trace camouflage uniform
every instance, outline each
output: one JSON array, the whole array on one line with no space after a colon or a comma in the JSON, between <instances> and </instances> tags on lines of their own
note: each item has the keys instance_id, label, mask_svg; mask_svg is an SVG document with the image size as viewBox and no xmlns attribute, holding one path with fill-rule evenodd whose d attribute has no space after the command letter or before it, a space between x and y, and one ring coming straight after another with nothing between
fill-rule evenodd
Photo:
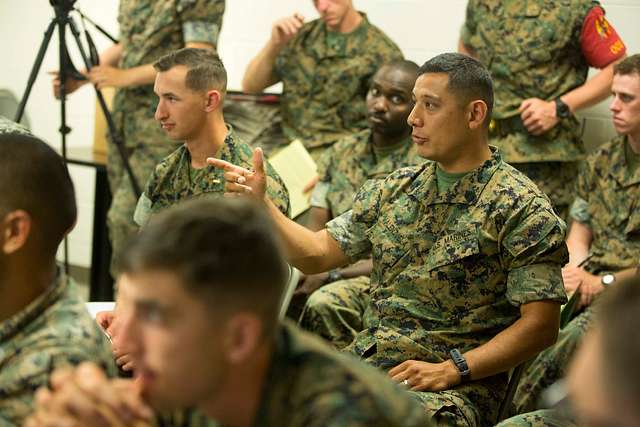
<instances>
[{"instance_id":1,"label":"camouflage uniform","mask_svg":"<svg viewBox=\"0 0 640 427\"><path fill-rule=\"evenodd\" d=\"M191 159L187 146L183 145L157 165L150 178L136 208L134 216L136 223L144 227L150 216L168 207L188 198L204 196L210 194L218 196L224 193L224 171L209 165L204 168L196 170L191 167ZM252 150L234 135L233 131L230 127L225 142L217 157L239 166L247 168L252 168ZM284 183L271 166L267 162L268 184L267 195L284 214L288 215L290 210L289 195Z\"/></svg>"},{"instance_id":2,"label":"camouflage uniform","mask_svg":"<svg viewBox=\"0 0 640 427\"><path fill-rule=\"evenodd\" d=\"M152 63L164 55L183 47L187 42L204 42L216 45L225 7L225 0L171 0L161 1L139 0L121 0L119 9L120 39L123 49L119 67L125 69ZM128 159L140 187L145 183L158 163L178 147L175 141L170 140L154 120L154 114L157 103L152 84L117 89L113 104L113 120L125 143ZM113 199L108 214L109 231L114 257L120 252L128 237L137 231L133 218L136 198L116 147L111 143L108 152L108 178ZM116 272L112 263L112 273L115 277Z\"/></svg>"},{"instance_id":3,"label":"camouflage uniform","mask_svg":"<svg viewBox=\"0 0 640 427\"><path fill-rule=\"evenodd\" d=\"M532 412L515 416L503 421L495 426L498 427L573 427L578 425L571 419L566 416L563 416L554 410L539 410Z\"/></svg>"},{"instance_id":4,"label":"camouflage uniform","mask_svg":"<svg viewBox=\"0 0 640 427\"><path fill-rule=\"evenodd\" d=\"M640 230L640 212L637 208L640 197L640 169L632 173L629 169L625 154L628 138L619 136L603 146L595 153L589 157L578 178L577 196L570 213L574 219L588 226L593 234L592 241L589 252L591 258L584 266L585 270L592 274L601 275L635 267L640 257L640 241L636 238ZM567 374L568 364L581 340L590 325L594 312L597 308L597 303L586 309L561 330L556 344L541 353L524 373L514 399L516 413L528 412L534 410L541 393L544 389Z\"/></svg>"},{"instance_id":5,"label":"camouflage uniform","mask_svg":"<svg viewBox=\"0 0 640 427\"><path fill-rule=\"evenodd\" d=\"M419 405L407 392L401 389L382 374L348 355L336 353L317 338L299 330L293 325L286 324L280 329L276 348L262 395L263 396L254 426L280 426L285 427L306 426L426 426L430 425Z\"/></svg>"},{"instance_id":6,"label":"camouflage uniform","mask_svg":"<svg viewBox=\"0 0 640 427\"><path fill-rule=\"evenodd\" d=\"M31 135L30 131L20 124L15 123L15 122L4 117L0 115L0 134L13 133L21 134L26 135Z\"/></svg>"},{"instance_id":7,"label":"camouflage uniform","mask_svg":"<svg viewBox=\"0 0 640 427\"><path fill-rule=\"evenodd\" d=\"M566 301L560 269L569 259L565 241L565 225L552 210L549 200L523 175L502 161L498 152L493 149L492 158L462 178L446 192L438 194L434 161L396 171L383 181L368 181L356 196L352 210L328 223L327 229L346 255L353 259L372 254L374 266L371 278L370 302L365 312L362 330L347 349L386 371L407 360L416 360L438 363L449 359L449 351L456 347L464 353L486 343L518 319L520 305L539 300ZM442 425L492 425L497 417L498 406L505 393L507 380L506 373L455 387L439 393L421 392L414 394L424 403L426 411Z\"/></svg>"},{"instance_id":8,"label":"camouflage uniform","mask_svg":"<svg viewBox=\"0 0 640 427\"><path fill-rule=\"evenodd\" d=\"M377 153L371 140L372 131L368 129L343 139L325 152L319 164L318 175L322 177L312 193L311 205L330 210L332 217L336 217L351 209L355 194L368 179L383 179L392 172L403 167L421 164L424 160L418 156L410 137L391 147ZM314 292L309 298L300 319L300 326L325 338L338 348L342 348L348 345L362 328L362 316L368 301L369 287L369 277L362 276L329 284Z\"/></svg>"},{"instance_id":9,"label":"camouflage uniform","mask_svg":"<svg viewBox=\"0 0 640 427\"><path fill-rule=\"evenodd\" d=\"M346 34L328 31L326 24L320 18L305 24L277 57L274 66L274 74L283 84L281 103L282 126L285 137L291 140L300 139L317 160L326 147L341 138L367 128L365 98L372 77L381 65L390 61L402 59L401 50L381 30L370 23L363 13L363 21L353 32Z\"/></svg>"},{"instance_id":10,"label":"camouflage uniform","mask_svg":"<svg viewBox=\"0 0 640 427\"><path fill-rule=\"evenodd\" d=\"M83 361L92 361L103 366L111 375L115 374L115 367L113 363L110 344L97 325L89 315L75 285L59 272L54 282L45 292L18 313L0 323L0 425L22 425L22 420L33 412L33 394L37 388L47 385L49 374L53 369L67 365L76 365Z\"/></svg>"},{"instance_id":11,"label":"camouflage uniform","mask_svg":"<svg viewBox=\"0 0 640 427\"><path fill-rule=\"evenodd\" d=\"M590 10L599 5L599 1L585 0L550 1L546 0L510 1L490 0L470 0L467 7L466 19L461 36L463 42L490 71L494 84L495 102L490 143L499 147L505 159L532 179L550 198L557 212L564 219L573 197L572 184L575 180L578 170L577 162L584 157L584 148L581 139L582 129L575 116L562 120L553 128L541 136L534 136L527 131L517 110L526 98L539 98L547 101L555 99L585 83L589 66L581 51L580 38L584 20Z\"/></svg>"}]
</instances>

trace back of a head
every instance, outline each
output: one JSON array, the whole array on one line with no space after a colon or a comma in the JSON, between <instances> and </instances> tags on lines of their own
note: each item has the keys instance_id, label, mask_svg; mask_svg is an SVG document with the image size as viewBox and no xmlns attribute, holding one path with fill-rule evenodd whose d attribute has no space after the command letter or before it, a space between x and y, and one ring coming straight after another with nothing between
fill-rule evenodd
<instances>
[{"instance_id":1,"label":"back of a head","mask_svg":"<svg viewBox=\"0 0 640 427\"><path fill-rule=\"evenodd\" d=\"M31 238L35 238L39 245L39 249L44 256L54 256L57 248L67 232L74 226L77 216L74 187L63 159L48 145L34 136L14 133L0 134L0 218L15 210L24 210L32 217Z\"/></svg>"},{"instance_id":2,"label":"back of a head","mask_svg":"<svg viewBox=\"0 0 640 427\"><path fill-rule=\"evenodd\" d=\"M634 54L624 59L618 63L614 65L614 75L628 75L637 74L640 78L640 54Z\"/></svg>"},{"instance_id":3,"label":"back of a head","mask_svg":"<svg viewBox=\"0 0 640 427\"><path fill-rule=\"evenodd\" d=\"M604 296L604 300L599 308L598 326L602 332L601 337L600 349L603 356L603 377L607 382L605 391L613 400L627 404L622 406L627 410L635 410L635 418L640 420L640 409L636 404L640 399L640 366L638 362L640 358L640 341L637 334L637 329L640 322L640 275L617 284Z\"/></svg>"},{"instance_id":4,"label":"back of a head","mask_svg":"<svg viewBox=\"0 0 640 427\"><path fill-rule=\"evenodd\" d=\"M210 306L224 307L229 311L247 311L257 314L263 321L263 327L268 334L275 329L279 308L279 304L288 272L276 234L269 217L251 201L217 198L186 201L165 211L152 219L148 225L132 240L120 259L121 271L125 274L135 274L150 271L166 271L176 275L187 290L203 297Z\"/></svg>"},{"instance_id":5,"label":"back of a head","mask_svg":"<svg viewBox=\"0 0 640 427\"><path fill-rule=\"evenodd\" d=\"M212 90L217 90L224 94L226 93L227 79L227 72L220 58L216 52L210 49L188 48L183 48L160 57L153 65L157 72L165 72L176 66L183 66L188 69L185 83L188 89L198 92Z\"/></svg>"},{"instance_id":6,"label":"back of a head","mask_svg":"<svg viewBox=\"0 0 640 427\"><path fill-rule=\"evenodd\" d=\"M418 70L418 76L429 73L442 73L448 75L448 89L458 97L461 105L465 105L474 100L483 100L487 106L487 117L484 122L488 126L490 120L494 102L493 83L489 72L479 61L469 56L458 53L445 53L436 56L424 63Z\"/></svg>"}]
</instances>

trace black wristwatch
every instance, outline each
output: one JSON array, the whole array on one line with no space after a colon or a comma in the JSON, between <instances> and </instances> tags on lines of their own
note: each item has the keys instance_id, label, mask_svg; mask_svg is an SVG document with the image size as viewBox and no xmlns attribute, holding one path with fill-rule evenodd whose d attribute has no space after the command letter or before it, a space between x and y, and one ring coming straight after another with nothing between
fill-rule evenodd
<instances>
[{"instance_id":1,"label":"black wristwatch","mask_svg":"<svg viewBox=\"0 0 640 427\"><path fill-rule=\"evenodd\" d=\"M567 104L563 102L560 98L556 98L555 100L556 110L556 115L558 118L565 119L570 117L571 116L571 112Z\"/></svg>"},{"instance_id":2,"label":"black wristwatch","mask_svg":"<svg viewBox=\"0 0 640 427\"><path fill-rule=\"evenodd\" d=\"M339 269L333 269L335 270L330 270L328 273L327 279L325 280L325 284L331 283L342 279L343 276Z\"/></svg>"},{"instance_id":3,"label":"black wristwatch","mask_svg":"<svg viewBox=\"0 0 640 427\"><path fill-rule=\"evenodd\" d=\"M471 372L469 368L466 360L458 349L454 349L450 351L450 355L460 374L461 378L461 383L465 383L471 381Z\"/></svg>"}]
</instances>

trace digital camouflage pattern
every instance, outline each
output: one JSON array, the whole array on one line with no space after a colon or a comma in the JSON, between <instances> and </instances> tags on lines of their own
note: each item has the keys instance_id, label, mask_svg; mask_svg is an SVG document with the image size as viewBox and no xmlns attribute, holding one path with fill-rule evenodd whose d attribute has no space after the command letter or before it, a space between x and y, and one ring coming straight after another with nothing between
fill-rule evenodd
<instances>
[{"instance_id":1,"label":"digital camouflage pattern","mask_svg":"<svg viewBox=\"0 0 640 427\"><path fill-rule=\"evenodd\" d=\"M325 152L319 163L318 172L320 186L319 191L323 193L320 197L312 197L312 205L314 200L324 199L324 204L320 206L331 210L332 217L336 217L351 209L354 196L367 179L379 179L384 178L392 172L403 167L417 165L425 161L418 156L410 136L393 146L382 149L375 149L371 140L372 131L368 129L342 139Z\"/></svg>"},{"instance_id":2,"label":"digital camouflage pattern","mask_svg":"<svg viewBox=\"0 0 640 427\"><path fill-rule=\"evenodd\" d=\"M547 195L551 201L554 209L558 216L568 223L569 216L569 209L575 197L575 188L574 184L578 174L580 162L534 162L530 163L512 163L514 167L523 173L535 183L541 191Z\"/></svg>"},{"instance_id":3,"label":"digital camouflage pattern","mask_svg":"<svg viewBox=\"0 0 640 427\"><path fill-rule=\"evenodd\" d=\"M554 410L546 409L548 410L540 410L515 416L504 421L496 425L496 427L577 427L577 424L571 419L561 414Z\"/></svg>"},{"instance_id":4,"label":"digital camouflage pattern","mask_svg":"<svg viewBox=\"0 0 640 427\"><path fill-rule=\"evenodd\" d=\"M20 124L16 123L13 121L0 115L0 134L13 133L28 135L32 135L30 131L26 128Z\"/></svg>"},{"instance_id":5,"label":"digital camouflage pattern","mask_svg":"<svg viewBox=\"0 0 640 427\"><path fill-rule=\"evenodd\" d=\"M585 83L589 66L582 53L580 38L584 21L589 11L600 3L593 0L574 0L552 1L546 0L512 1L490 0L469 0L461 36L463 42L488 69L493 79L495 99L493 117L499 123L492 135L491 143L500 148L507 162L512 163L560 161L560 162L580 160L584 154L578 121L573 117L559 122L557 126L541 136L533 136L526 131L517 111L524 99L531 98L552 100Z\"/></svg>"},{"instance_id":6,"label":"digital camouflage pattern","mask_svg":"<svg viewBox=\"0 0 640 427\"><path fill-rule=\"evenodd\" d=\"M146 188L137 205L134 217L137 224L144 227L151 215L155 214L166 208L186 199L213 195L217 197L224 193L224 171L209 165L204 168L196 170L191 167L191 156L185 144L157 165L147 184ZM233 130L229 128L228 134L218 155L219 159L224 160L244 168L252 168L252 149L235 136ZM280 177L267 161L267 194L280 211L286 215L290 213L289 193Z\"/></svg>"},{"instance_id":7,"label":"digital camouflage pattern","mask_svg":"<svg viewBox=\"0 0 640 427\"><path fill-rule=\"evenodd\" d=\"M363 315L369 302L370 279L367 275L326 284L309 296L299 320L299 324L303 329L322 337L338 349L343 349L351 343L359 332L363 330Z\"/></svg>"},{"instance_id":8,"label":"digital camouflage pattern","mask_svg":"<svg viewBox=\"0 0 640 427\"><path fill-rule=\"evenodd\" d=\"M49 375L53 369L69 365L76 365L84 361L91 361L104 367L110 375L115 375L115 367L112 357L110 344L88 313L75 285L60 272L50 287L41 295L20 312L0 323L0 425L5 426L22 425L22 421L33 412L33 393L39 388L48 384Z\"/></svg>"},{"instance_id":9,"label":"digital camouflage pattern","mask_svg":"<svg viewBox=\"0 0 640 427\"><path fill-rule=\"evenodd\" d=\"M420 406L409 394L391 381L388 377L349 355L337 353L319 339L288 324L284 324L279 333L277 347L269 371L260 407L254 426L303 427L329 426L338 427L401 426L406 427L431 426Z\"/></svg>"},{"instance_id":10,"label":"digital camouflage pattern","mask_svg":"<svg viewBox=\"0 0 640 427\"><path fill-rule=\"evenodd\" d=\"M282 126L285 135L289 140L300 139L308 149L331 145L341 138L367 128L365 99L372 77L382 64L403 58L401 51L395 43L379 29L371 24L363 13L362 23L352 33L344 34L328 31L325 23L320 18L304 25L293 40L283 49L276 59L273 73L283 84L281 103Z\"/></svg>"},{"instance_id":11,"label":"digital camouflage pattern","mask_svg":"<svg viewBox=\"0 0 640 427\"><path fill-rule=\"evenodd\" d=\"M640 197L640 170L631 172L625 156L625 148L628 143L626 136L619 136L602 146L593 154L589 156L578 177L577 190L577 197L572 209L572 218L590 227L593 236L589 251L590 259L584 266L585 270L593 274L602 275L619 271L637 266L640 258L640 213L637 208ZM528 412L534 410L541 393L544 389L566 374L569 362L590 324L597 306L593 304L573 320L562 330L556 344L541 353L524 373L514 399L517 412Z\"/></svg>"},{"instance_id":12,"label":"digital camouflage pattern","mask_svg":"<svg viewBox=\"0 0 640 427\"><path fill-rule=\"evenodd\" d=\"M589 252L591 256L584 268L594 274L604 274L634 267L640 258L640 241L637 237L640 232L640 211L637 206L640 201L640 170L631 172L625 155L625 149L629 139L625 136L619 136L603 145L593 154L589 156L579 175L577 185L577 204L584 204L586 208L586 216L574 218L588 226L594 234Z\"/></svg>"},{"instance_id":13,"label":"digital camouflage pattern","mask_svg":"<svg viewBox=\"0 0 640 427\"><path fill-rule=\"evenodd\" d=\"M383 179L395 170L424 162L417 154L410 137L393 146L380 150L375 148L371 140L371 130L367 129L354 135L343 138L327 150L318 164L318 174L321 178L312 195L311 205L330 210L332 217L336 217L351 209L355 194L368 179ZM304 329L319 335L330 341L335 347L340 349L348 345L362 328L362 316L368 301L369 278L363 276L331 283L317 290L308 299L300 319L300 324Z\"/></svg>"},{"instance_id":14,"label":"digital camouflage pattern","mask_svg":"<svg viewBox=\"0 0 640 427\"><path fill-rule=\"evenodd\" d=\"M383 181L368 181L356 196L353 209L328 223L327 229L346 255L354 260L372 253L374 266L371 278L370 303L365 312L362 330L347 349L386 371L406 360L418 360L436 363L449 359L449 350L458 348L464 353L487 342L519 318L519 305L539 300L566 302L560 268L568 261L564 223L555 215L547 198L522 174L501 160L499 153L493 149L492 158L462 178L446 192L438 194L434 161L396 171ZM497 410L506 390L506 373L437 393L415 393L425 404L426 411L445 425L492 425L497 417Z\"/></svg>"},{"instance_id":15,"label":"digital camouflage pattern","mask_svg":"<svg viewBox=\"0 0 640 427\"><path fill-rule=\"evenodd\" d=\"M120 28L119 39L123 49L118 67L126 69L153 63L162 56L183 47L189 42L204 42L216 45L225 8L225 0L170 0L162 1L140 0L120 0L118 19ZM152 84L118 88L114 97L112 113L115 125L126 146L130 164L139 185L144 185L156 164L175 150L180 145L167 137L155 120L154 116L157 100ZM116 148L110 143L108 149L108 177L113 201L108 213L109 234L115 259L129 237L138 230L132 219L137 199ZM117 272L112 262L111 273L115 277Z\"/></svg>"}]
</instances>

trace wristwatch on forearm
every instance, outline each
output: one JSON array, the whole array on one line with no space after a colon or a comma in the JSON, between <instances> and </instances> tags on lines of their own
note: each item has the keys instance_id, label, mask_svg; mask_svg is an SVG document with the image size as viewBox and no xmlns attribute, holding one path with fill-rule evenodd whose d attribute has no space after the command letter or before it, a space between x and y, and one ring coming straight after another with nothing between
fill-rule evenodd
<instances>
[{"instance_id":1,"label":"wristwatch on forearm","mask_svg":"<svg viewBox=\"0 0 640 427\"><path fill-rule=\"evenodd\" d=\"M565 119L570 117L571 115L570 107L559 98L555 98L556 113L556 117L561 119Z\"/></svg>"},{"instance_id":2,"label":"wristwatch on forearm","mask_svg":"<svg viewBox=\"0 0 640 427\"><path fill-rule=\"evenodd\" d=\"M336 281L340 280L344 277L339 269L333 269L335 270L330 270L326 279L324 283L326 284L335 282Z\"/></svg>"},{"instance_id":3,"label":"wristwatch on forearm","mask_svg":"<svg viewBox=\"0 0 640 427\"><path fill-rule=\"evenodd\" d=\"M605 275L601 277L601 284L606 287L611 285L615 282L616 278L615 275L611 274L605 274Z\"/></svg>"},{"instance_id":4,"label":"wristwatch on forearm","mask_svg":"<svg viewBox=\"0 0 640 427\"><path fill-rule=\"evenodd\" d=\"M462 354L458 349L454 349L450 351L450 355L460 374L461 379L461 383L465 383L471 381L471 372L469 368L466 360Z\"/></svg>"}]
</instances>

